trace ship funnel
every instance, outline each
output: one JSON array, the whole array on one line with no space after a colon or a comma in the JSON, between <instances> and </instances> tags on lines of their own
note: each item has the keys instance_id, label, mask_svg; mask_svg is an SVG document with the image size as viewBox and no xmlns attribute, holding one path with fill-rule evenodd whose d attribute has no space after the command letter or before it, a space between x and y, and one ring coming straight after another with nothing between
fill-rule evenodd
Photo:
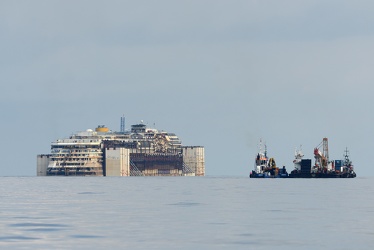
<instances>
[{"instance_id":1,"label":"ship funnel","mask_svg":"<svg viewBox=\"0 0 374 250\"><path fill-rule=\"evenodd\" d=\"M109 129L103 125L99 125L95 130L97 132L105 132L103 133L108 132L109 132Z\"/></svg>"}]
</instances>

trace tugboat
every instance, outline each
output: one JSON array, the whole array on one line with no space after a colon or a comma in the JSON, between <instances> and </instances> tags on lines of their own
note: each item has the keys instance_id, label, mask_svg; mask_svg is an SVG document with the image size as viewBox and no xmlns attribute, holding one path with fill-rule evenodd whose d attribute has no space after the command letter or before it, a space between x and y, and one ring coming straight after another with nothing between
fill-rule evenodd
<instances>
[{"instance_id":1,"label":"tugboat","mask_svg":"<svg viewBox=\"0 0 374 250\"><path fill-rule=\"evenodd\" d=\"M344 156L344 160L343 164L341 168L341 178L352 178L356 177L356 173L354 172L354 168L351 161L350 162L349 156L349 152L347 148L346 148Z\"/></svg>"},{"instance_id":2,"label":"tugboat","mask_svg":"<svg viewBox=\"0 0 374 250\"><path fill-rule=\"evenodd\" d=\"M302 159L303 155L301 148L297 151L295 151L295 157L294 164L295 168L289 175L290 178L355 178L356 176L352 163L349 159L348 152L347 148L345 151L344 160L334 160L330 162L328 152L328 139L323 137L323 140L314 150L315 165L312 167L312 159ZM319 149L322 143L322 153Z\"/></svg>"},{"instance_id":3,"label":"tugboat","mask_svg":"<svg viewBox=\"0 0 374 250\"><path fill-rule=\"evenodd\" d=\"M279 169L276 165L274 158L268 158L266 144L263 151L262 148L262 143L260 140L260 147L259 152L256 157L255 160L254 170L251 171L249 177L252 178L288 178L288 174L285 167L283 165L283 168Z\"/></svg>"}]
</instances>

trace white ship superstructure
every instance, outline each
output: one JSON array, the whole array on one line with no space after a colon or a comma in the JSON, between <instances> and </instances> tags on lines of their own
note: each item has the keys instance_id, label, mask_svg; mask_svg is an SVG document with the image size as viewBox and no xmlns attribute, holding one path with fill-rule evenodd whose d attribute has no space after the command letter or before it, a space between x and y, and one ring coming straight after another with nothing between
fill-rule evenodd
<instances>
[{"instance_id":1,"label":"white ship superstructure","mask_svg":"<svg viewBox=\"0 0 374 250\"><path fill-rule=\"evenodd\" d=\"M103 155L101 146L102 140L99 136L95 135L92 130L87 130L86 132L82 132L75 135L68 139L57 140L51 144L51 153L50 162L47 168L47 175L97 175L102 176L103 174L102 164L103 160Z\"/></svg>"},{"instance_id":2,"label":"white ship superstructure","mask_svg":"<svg viewBox=\"0 0 374 250\"><path fill-rule=\"evenodd\" d=\"M37 160L37 175L61 175L72 176L70 175L83 176L91 175L98 176L130 176L134 175L147 176L201 176L205 175L204 147L200 146L182 146L181 141L176 134L158 130L153 128L149 128L144 124L140 123L131 126L131 131L124 131L121 123L121 132L113 132L103 125L97 127L95 131L90 129L73 135L69 138L57 140L51 144L51 154L38 155Z\"/></svg>"},{"instance_id":3,"label":"white ship superstructure","mask_svg":"<svg viewBox=\"0 0 374 250\"><path fill-rule=\"evenodd\" d=\"M295 158L293 162L294 164L294 169L298 170L296 171L301 171L301 163L304 156L303 151L302 153L301 145L299 149L295 149Z\"/></svg>"}]
</instances>

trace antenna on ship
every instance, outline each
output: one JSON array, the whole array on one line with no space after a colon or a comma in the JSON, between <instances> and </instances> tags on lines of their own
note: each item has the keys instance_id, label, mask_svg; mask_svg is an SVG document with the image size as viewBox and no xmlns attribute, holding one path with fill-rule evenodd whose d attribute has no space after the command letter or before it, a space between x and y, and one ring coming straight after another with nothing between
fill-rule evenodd
<instances>
[{"instance_id":1,"label":"antenna on ship","mask_svg":"<svg viewBox=\"0 0 374 250\"><path fill-rule=\"evenodd\" d=\"M265 151L264 154L265 152L265 157L267 157L267 147L266 142L264 146L265 147Z\"/></svg>"},{"instance_id":2,"label":"antenna on ship","mask_svg":"<svg viewBox=\"0 0 374 250\"><path fill-rule=\"evenodd\" d=\"M123 133L125 132L125 119L124 114L121 118L120 127L120 132Z\"/></svg>"},{"instance_id":3,"label":"antenna on ship","mask_svg":"<svg viewBox=\"0 0 374 250\"><path fill-rule=\"evenodd\" d=\"M345 153L344 156L347 157L349 156L349 152L347 146L344 152Z\"/></svg>"},{"instance_id":4,"label":"antenna on ship","mask_svg":"<svg viewBox=\"0 0 374 250\"><path fill-rule=\"evenodd\" d=\"M259 151L262 155L263 153L266 158L267 156L267 149L266 142L263 143L263 141L261 137L260 139L259 147ZM264 149L263 149L262 145L263 146L264 143Z\"/></svg>"},{"instance_id":5,"label":"antenna on ship","mask_svg":"<svg viewBox=\"0 0 374 250\"><path fill-rule=\"evenodd\" d=\"M344 152L345 153L344 156L345 162L344 162L347 166L351 163L349 157L349 152L347 146Z\"/></svg>"}]
</instances>

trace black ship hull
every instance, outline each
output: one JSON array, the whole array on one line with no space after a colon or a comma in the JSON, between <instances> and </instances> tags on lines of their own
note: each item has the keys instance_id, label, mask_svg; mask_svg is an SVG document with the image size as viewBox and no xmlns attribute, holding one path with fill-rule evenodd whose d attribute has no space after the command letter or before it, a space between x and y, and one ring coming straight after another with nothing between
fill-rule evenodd
<instances>
[{"instance_id":1,"label":"black ship hull","mask_svg":"<svg viewBox=\"0 0 374 250\"><path fill-rule=\"evenodd\" d=\"M275 176L261 175L263 174L257 175L258 174L254 175L251 175L248 177L253 178L289 178L289 176L287 175L279 175Z\"/></svg>"},{"instance_id":2,"label":"black ship hull","mask_svg":"<svg viewBox=\"0 0 374 250\"><path fill-rule=\"evenodd\" d=\"M285 171L277 174L276 175L272 173L269 172L265 173L257 173L254 171L252 171L249 176L251 178L289 178L289 174Z\"/></svg>"},{"instance_id":3,"label":"black ship hull","mask_svg":"<svg viewBox=\"0 0 374 250\"><path fill-rule=\"evenodd\" d=\"M289 178L355 178L357 174L353 173L333 173L335 172L327 173L310 173L294 172L294 171L289 174Z\"/></svg>"}]
</instances>

